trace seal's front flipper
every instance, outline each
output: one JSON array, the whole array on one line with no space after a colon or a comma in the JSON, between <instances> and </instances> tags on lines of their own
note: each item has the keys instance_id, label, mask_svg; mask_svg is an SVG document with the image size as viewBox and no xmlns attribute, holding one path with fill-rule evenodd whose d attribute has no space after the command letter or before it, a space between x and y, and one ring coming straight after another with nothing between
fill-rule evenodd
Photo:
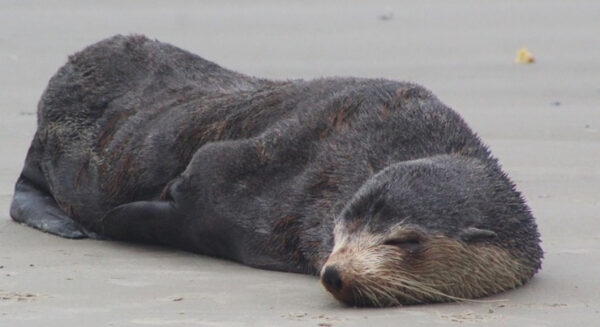
<instances>
[{"instance_id":1,"label":"seal's front flipper","mask_svg":"<svg viewBox=\"0 0 600 327\"><path fill-rule=\"evenodd\" d=\"M158 242L165 245L171 245L182 237L179 234L179 222L181 215L172 201L138 201L121 205L109 211L104 217L101 222L101 230L103 235L116 240L131 241L145 243L154 243Z\"/></svg>"},{"instance_id":2,"label":"seal's front flipper","mask_svg":"<svg viewBox=\"0 0 600 327\"><path fill-rule=\"evenodd\" d=\"M15 191L11 205L10 214L14 220L45 232L66 238L78 239L83 238L101 238L96 234L89 231L66 215L58 206L56 202L52 196L22 176L17 181Z\"/></svg>"}]
</instances>

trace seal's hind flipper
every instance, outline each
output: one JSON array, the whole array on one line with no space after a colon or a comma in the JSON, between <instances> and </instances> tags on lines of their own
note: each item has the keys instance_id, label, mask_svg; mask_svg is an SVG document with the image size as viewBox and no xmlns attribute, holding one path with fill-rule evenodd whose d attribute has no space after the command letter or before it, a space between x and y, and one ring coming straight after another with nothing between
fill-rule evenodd
<instances>
[{"instance_id":1,"label":"seal's hind flipper","mask_svg":"<svg viewBox=\"0 0 600 327\"><path fill-rule=\"evenodd\" d=\"M90 238L99 239L100 237L96 234L87 230L69 217L60 209L52 196L25 178L21 176L17 182L15 187L15 191L10 210L10 215L14 220L45 232L66 238L78 239L83 238Z\"/></svg>"}]
</instances>

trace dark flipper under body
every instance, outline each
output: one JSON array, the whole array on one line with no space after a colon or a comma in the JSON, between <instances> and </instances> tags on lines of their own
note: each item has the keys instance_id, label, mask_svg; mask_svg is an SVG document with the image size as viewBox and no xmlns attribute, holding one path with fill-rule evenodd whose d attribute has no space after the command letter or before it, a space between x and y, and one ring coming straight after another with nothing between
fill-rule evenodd
<instances>
[{"instance_id":1,"label":"dark flipper under body","mask_svg":"<svg viewBox=\"0 0 600 327\"><path fill-rule=\"evenodd\" d=\"M86 229L78 223L74 221L61 210L52 196L30 181L22 175L17 182L15 187L15 191L10 210L11 217L16 221L51 234L73 239L88 238L101 239L100 236Z\"/></svg>"},{"instance_id":2,"label":"dark flipper under body","mask_svg":"<svg viewBox=\"0 0 600 327\"><path fill-rule=\"evenodd\" d=\"M178 213L173 203L169 201L138 201L121 205L109 211L104 217L101 222L101 233L109 238L117 240L124 240L146 243L151 243L172 244L174 239L181 237L178 232L178 221L182 217Z\"/></svg>"}]
</instances>

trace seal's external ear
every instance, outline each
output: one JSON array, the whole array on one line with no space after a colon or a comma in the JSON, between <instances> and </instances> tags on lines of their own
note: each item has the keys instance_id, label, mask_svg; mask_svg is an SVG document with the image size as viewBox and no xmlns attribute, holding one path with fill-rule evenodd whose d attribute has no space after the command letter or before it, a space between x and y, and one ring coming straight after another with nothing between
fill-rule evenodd
<instances>
[{"instance_id":1,"label":"seal's external ear","mask_svg":"<svg viewBox=\"0 0 600 327\"><path fill-rule=\"evenodd\" d=\"M103 218L101 222L102 230L102 234L112 239L134 241L146 243L152 242L153 243L158 242L164 244L168 244L170 239L177 237L177 229L182 215L176 207L175 203L171 201L139 201L121 205L109 211Z\"/></svg>"},{"instance_id":2,"label":"seal's external ear","mask_svg":"<svg viewBox=\"0 0 600 327\"><path fill-rule=\"evenodd\" d=\"M481 229L473 227L469 227L464 229L459 233L459 237L466 242L476 242L489 240L495 238L497 234L491 230Z\"/></svg>"}]
</instances>

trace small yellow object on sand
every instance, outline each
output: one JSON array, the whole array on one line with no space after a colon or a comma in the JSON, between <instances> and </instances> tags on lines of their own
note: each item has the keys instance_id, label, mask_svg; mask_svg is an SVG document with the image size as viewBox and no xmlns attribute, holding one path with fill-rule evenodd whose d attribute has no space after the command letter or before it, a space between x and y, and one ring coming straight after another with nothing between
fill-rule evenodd
<instances>
[{"instance_id":1,"label":"small yellow object on sand","mask_svg":"<svg viewBox=\"0 0 600 327\"><path fill-rule=\"evenodd\" d=\"M518 64L530 64L535 62L535 58L533 54L529 52L526 48L522 47L524 48L519 49L516 56L515 61Z\"/></svg>"}]
</instances>

